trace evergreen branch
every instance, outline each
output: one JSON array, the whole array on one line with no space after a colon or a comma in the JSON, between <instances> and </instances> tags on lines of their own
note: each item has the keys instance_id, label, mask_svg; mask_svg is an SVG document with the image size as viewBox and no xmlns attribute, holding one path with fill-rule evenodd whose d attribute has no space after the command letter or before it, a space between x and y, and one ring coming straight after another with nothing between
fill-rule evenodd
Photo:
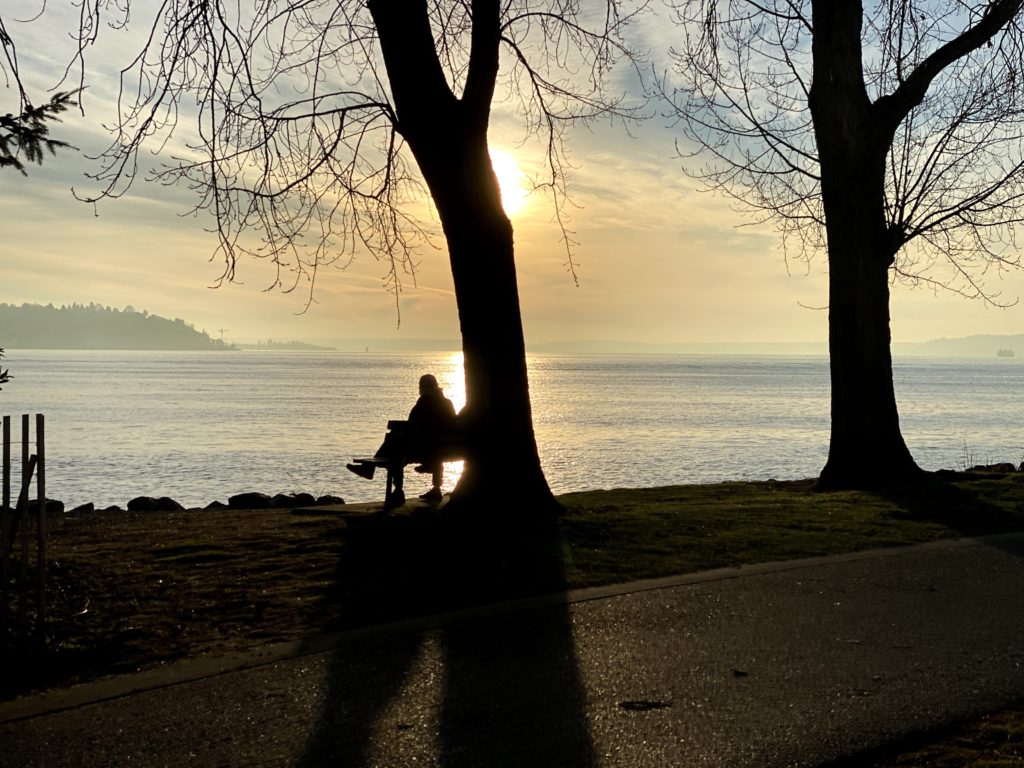
<instances>
[{"instance_id":1,"label":"evergreen branch","mask_svg":"<svg viewBox=\"0 0 1024 768\"><path fill-rule=\"evenodd\" d=\"M77 104L76 97L79 90L55 93L48 102L37 107L27 104L19 115L8 113L0 117L0 168L12 167L24 175L28 175L24 164L31 163L41 164L45 154L55 155L58 149L77 149L65 141L51 138L49 134L49 122L60 122L59 115L70 107Z\"/></svg>"}]
</instances>

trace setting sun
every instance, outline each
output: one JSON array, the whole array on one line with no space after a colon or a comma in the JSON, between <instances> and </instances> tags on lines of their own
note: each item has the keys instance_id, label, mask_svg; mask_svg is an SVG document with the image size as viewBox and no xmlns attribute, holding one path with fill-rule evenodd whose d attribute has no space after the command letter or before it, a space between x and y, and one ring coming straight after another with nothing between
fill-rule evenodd
<instances>
[{"instance_id":1,"label":"setting sun","mask_svg":"<svg viewBox=\"0 0 1024 768\"><path fill-rule=\"evenodd\" d=\"M498 181L501 193L502 203L506 213L510 216L514 215L525 207L529 193L524 184L524 176L513 156L501 150L491 148L489 152L493 169Z\"/></svg>"}]
</instances>

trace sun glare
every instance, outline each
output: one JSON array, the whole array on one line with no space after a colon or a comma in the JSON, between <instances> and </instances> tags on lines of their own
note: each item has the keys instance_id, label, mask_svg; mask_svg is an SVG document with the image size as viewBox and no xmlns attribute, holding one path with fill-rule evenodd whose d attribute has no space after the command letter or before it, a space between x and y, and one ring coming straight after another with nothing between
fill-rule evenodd
<instances>
[{"instance_id":1,"label":"sun glare","mask_svg":"<svg viewBox=\"0 0 1024 768\"><path fill-rule=\"evenodd\" d=\"M503 206L507 215L513 216L525 207L529 193L525 186L525 178L514 157L506 152L493 148L489 150L492 166L499 184Z\"/></svg>"},{"instance_id":2,"label":"sun glare","mask_svg":"<svg viewBox=\"0 0 1024 768\"><path fill-rule=\"evenodd\" d=\"M443 384L442 388L445 394L452 402L457 412L461 411L466 401L464 365L463 352L456 352L451 354L438 370L439 380ZM444 480L442 490L446 493L451 493L461 476L464 468L464 461L445 462Z\"/></svg>"}]
</instances>

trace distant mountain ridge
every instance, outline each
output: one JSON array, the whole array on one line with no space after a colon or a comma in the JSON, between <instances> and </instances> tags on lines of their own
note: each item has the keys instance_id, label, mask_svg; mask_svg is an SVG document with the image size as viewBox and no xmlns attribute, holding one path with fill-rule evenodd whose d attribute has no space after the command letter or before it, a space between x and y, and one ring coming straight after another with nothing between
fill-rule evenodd
<instances>
[{"instance_id":1,"label":"distant mountain ridge","mask_svg":"<svg viewBox=\"0 0 1024 768\"><path fill-rule=\"evenodd\" d=\"M14 349L111 349L138 350L229 350L234 348L219 339L213 339L204 331L198 331L181 318L169 319L127 306L121 310L92 303L88 305L76 304L60 306L32 304L15 305L0 303L0 345Z\"/></svg>"},{"instance_id":2,"label":"distant mountain ridge","mask_svg":"<svg viewBox=\"0 0 1024 768\"><path fill-rule=\"evenodd\" d=\"M977 334L958 338L939 338L916 345L915 353L939 356L960 356L1013 357L1017 355L1024 355L1024 334L1001 335L991 334Z\"/></svg>"},{"instance_id":3,"label":"distant mountain ridge","mask_svg":"<svg viewBox=\"0 0 1024 768\"><path fill-rule=\"evenodd\" d=\"M317 338L289 341L269 340L233 345L212 337L180 318L170 319L128 306L121 310L93 303L60 306L25 303L20 305L0 303L0 348L25 349L217 350L221 351L242 349L276 351L291 350L388 353L393 354L456 352L462 348L459 339L389 338ZM659 343L615 340L578 340L528 344L529 352L564 354L685 354L708 355L828 355L826 342L732 342L728 343L700 342ZM978 334L956 338L940 338L922 342L893 342L894 355L995 357L1024 359L1024 333L1016 334Z\"/></svg>"}]
</instances>

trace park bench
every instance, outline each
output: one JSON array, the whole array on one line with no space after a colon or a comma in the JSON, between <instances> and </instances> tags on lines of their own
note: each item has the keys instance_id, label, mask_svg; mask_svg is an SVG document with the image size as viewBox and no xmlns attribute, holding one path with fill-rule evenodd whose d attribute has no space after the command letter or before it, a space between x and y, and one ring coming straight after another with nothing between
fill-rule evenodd
<instances>
[{"instance_id":1,"label":"park bench","mask_svg":"<svg viewBox=\"0 0 1024 768\"><path fill-rule=\"evenodd\" d=\"M382 453L388 442L386 437L383 445L373 457L355 457L352 462L354 465L375 468L384 468L387 472L387 477L384 504L384 509L390 508L394 486L394 473L411 464L422 464L422 458L418 456L398 457L386 455ZM433 434L435 454L442 462L462 460L466 458L465 443L461 430L452 428ZM388 420L387 425L388 435L398 436L409 429L408 422L404 420ZM416 471L429 472L430 470L422 466L416 468Z\"/></svg>"}]
</instances>

